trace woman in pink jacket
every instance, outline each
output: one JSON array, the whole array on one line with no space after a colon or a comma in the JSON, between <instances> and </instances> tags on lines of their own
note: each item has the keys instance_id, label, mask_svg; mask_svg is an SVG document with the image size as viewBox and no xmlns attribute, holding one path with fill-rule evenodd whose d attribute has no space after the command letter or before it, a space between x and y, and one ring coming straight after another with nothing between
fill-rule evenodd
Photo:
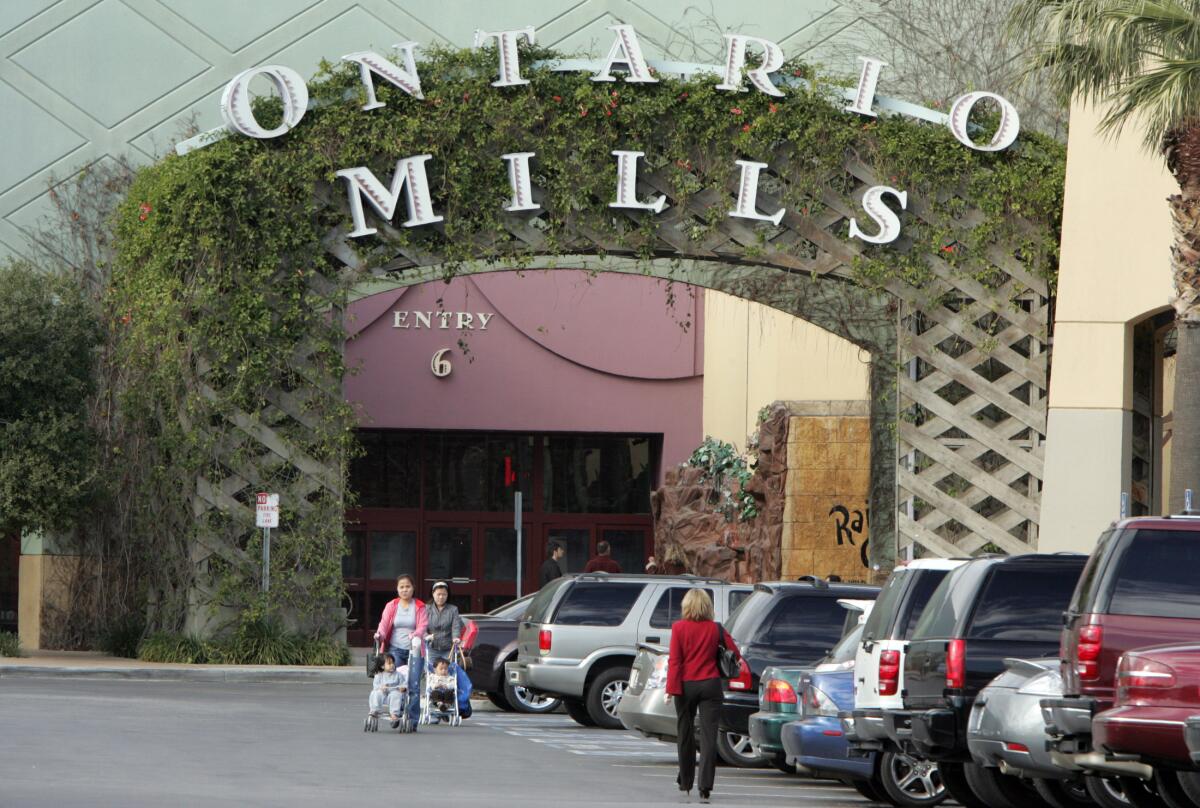
<instances>
[{"instance_id":1,"label":"woman in pink jacket","mask_svg":"<svg viewBox=\"0 0 1200 808\"><path fill-rule=\"evenodd\" d=\"M397 578L397 597L385 606L375 637L376 645L381 652L385 650L392 656L398 669L403 664L408 664L408 716L415 732L420 712L420 685L422 670L422 639L427 631L427 617L425 604L414 597L415 589L413 578L409 575L403 574Z\"/></svg>"}]
</instances>

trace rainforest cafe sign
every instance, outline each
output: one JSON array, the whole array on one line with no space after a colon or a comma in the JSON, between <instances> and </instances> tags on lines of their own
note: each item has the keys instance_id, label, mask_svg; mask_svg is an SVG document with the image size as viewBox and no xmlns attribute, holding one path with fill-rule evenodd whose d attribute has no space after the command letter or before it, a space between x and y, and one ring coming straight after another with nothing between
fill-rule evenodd
<instances>
[{"instance_id":1,"label":"rainforest cafe sign","mask_svg":"<svg viewBox=\"0 0 1200 808\"><path fill-rule=\"evenodd\" d=\"M227 84L220 103L227 130L263 140L281 136L299 124L309 107L306 82L295 70L271 64L245 70ZM402 226L415 227L444 221L433 208L426 172L429 153L398 158L390 181L385 183L364 165L335 172L345 181L354 228L348 236L358 238L378 232L367 223L364 201L385 221L392 221L403 197L408 217ZM991 92L969 92L955 100L944 122L958 141L977 151L1001 151L1014 143L1020 128L1018 111L1005 99ZM777 97L785 96L769 77L785 63L783 52L776 43L760 38L726 33L725 61L716 89L733 93L747 92L746 79L758 92ZM358 64L366 96L364 111L384 106L375 93L375 80L383 80L416 99L424 98L413 52L419 44L409 41L395 46L403 56L403 67L374 52L355 52L342 58ZM598 82L616 82L612 69L621 64L626 84L657 84L632 25L610 25L615 37L610 51L591 78ZM903 210L907 205L907 192L883 184L866 189L860 204L874 224L871 234L862 230L855 218L850 221L849 236L874 244L890 243L900 236L900 219L884 200L891 195ZM535 42L533 27L512 30L475 33L476 48L495 39L499 58L498 78L491 86L506 87L530 83L522 77L517 41ZM613 150L617 198L609 207L661 213L666 204L666 196L639 200L636 195L638 162L644 151ZM741 171L737 202L727 216L780 223L786 209L763 213L756 204L760 173L769 164L737 159ZM539 210L530 185L530 164L536 152L515 152L501 155L508 172L512 196L505 210L514 212ZM257 121L251 108L250 81L262 75L273 83L283 103L283 119L277 127L268 130ZM847 94L846 112L874 117L875 90L884 62L861 56L862 68L857 88ZM988 143L976 143L967 129L972 107L985 98L999 106L1000 123ZM747 66L747 50L752 45L762 52L757 66ZM925 110L896 101L895 107L910 114Z\"/></svg>"}]
</instances>

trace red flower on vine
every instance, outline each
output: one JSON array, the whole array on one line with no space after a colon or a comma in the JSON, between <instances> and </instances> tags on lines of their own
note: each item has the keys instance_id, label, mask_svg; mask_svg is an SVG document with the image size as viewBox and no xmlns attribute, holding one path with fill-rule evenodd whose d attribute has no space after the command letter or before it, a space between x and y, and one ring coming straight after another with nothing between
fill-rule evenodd
<instances>
[{"instance_id":1,"label":"red flower on vine","mask_svg":"<svg viewBox=\"0 0 1200 808\"><path fill-rule=\"evenodd\" d=\"M738 107L733 107L729 109L731 113L736 116L739 116L743 114L743 110Z\"/></svg>"},{"instance_id":2,"label":"red flower on vine","mask_svg":"<svg viewBox=\"0 0 1200 808\"><path fill-rule=\"evenodd\" d=\"M682 159L678 159L676 162L676 165L681 168L689 170L692 168L690 161Z\"/></svg>"},{"instance_id":3,"label":"red flower on vine","mask_svg":"<svg viewBox=\"0 0 1200 808\"><path fill-rule=\"evenodd\" d=\"M742 126L742 131L747 133L751 131L751 126L750 124L746 124Z\"/></svg>"},{"instance_id":4,"label":"red flower on vine","mask_svg":"<svg viewBox=\"0 0 1200 808\"><path fill-rule=\"evenodd\" d=\"M560 103L562 101L562 97L559 95L554 95L552 100L556 103Z\"/></svg>"},{"instance_id":5,"label":"red flower on vine","mask_svg":"<svg viewBox=\"0 0 1200 808\"><path fill-rule=\"evenodd\" d=\"M689 95L688 91L684 91L679 94L678 98L682 99L686 99Z\"/></svg>"},{"instance_id":6,"label":"red flower on vine","mask_svg":"<svg viewBox=\"0 0 1200 808\"><path fill-rule=\"evenodd\" d=\"M465 91L461 99L465 102L469 100L470 98L470 93Z\"/></svg>"},{"instance_id":7,"label":"red flower on vine","mask_svg":"<svg viewBox=\"0 0 1200 808\"><path fill-rule=\"evenodd\" d=\"M143 222L147 220L149 215L152 210L152 206L148 202L144 202L139 205L139 220Z\"/></svg>"},{"instance_id":8,"label":"red flower on vine","mask_svg":"<svg viewBox=\"0 0 1200 808\"><path fill-rule=\"evenodd\" d=\"M770 114L774 114L778 111L778 106L773 103L769 103L769 110Z\"/></svg>"},{"instance_id":9,"label":"red flower on vine","mask_svg":"<svg viewBox=\"0 0 1200 808\"><path fill-rule=\"evenodd\" d=\"M579 107L580 111L580 117L586 117L588 113L588 109L582 105Z\"/></svg>"},{"instance_id":10,"label":"red flower on vine","mask_svg":"<svg viewBox=\"0 0 1200 808\"><path fill-rule=\"evenodd\" d=\"M121 316L120 321L122 324L127 325L131 323L132 317L131 313L128 312Z\"/></svg>"},{"instance_id":11,"label":"red flower on vine","mask_svg":"<svg viewBox=\"0 0 1200 808\"><path fill-rule=\"evenodd\" d=\"M947 253L954 253L956 250L956 243L953 243L946 245L941 248L942 252Z\"/></svg>"}]
</instances>

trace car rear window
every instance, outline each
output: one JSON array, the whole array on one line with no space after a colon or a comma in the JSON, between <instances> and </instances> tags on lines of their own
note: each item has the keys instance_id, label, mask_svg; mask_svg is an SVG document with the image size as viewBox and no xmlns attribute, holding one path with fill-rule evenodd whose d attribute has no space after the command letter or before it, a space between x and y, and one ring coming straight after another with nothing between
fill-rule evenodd
<instances>
[{"instance_id":1,"label":"car rear window","mask_svg":"<svg viewBox=\"0 0 1200 808\"><path fill-rule=\"evenodd\" d=\"M646 585L641 583L577 583L566 595L556 613L553 622L560 625L617 626L623 622Z\"/></svg>"},{"instance_id":2,"label":"car rear window","mask_svg":"<svg viewBox=\"0 0 1200 808\"><path fill-rule=\"evenodd\" d=\"M731 620L734 613L752 594L752 590L747 589L739 590L734 589L728 591L728 609L729 619Z\"/></svg>"},{"instance_id":3,"label":"car rear window","mask_svg":"<svg viewBox=\"0 0 1200 808\"><path fill-rule=\"evenodd\" d=\"M911 587L905 606L907 613L900 616L902 623L899 632L894 635L895 639L907 639L912 636L914 630L933 594L950 570L940 569L923 569L915 572L916 578Z\"/></svg>"},{"instance_id":4,"label":"car rear window","mask_svg":"<svg viewBox=\"0 0 1200 808\"><path fill-rule=\"evenodd\" d=\"M669 587L661 594L649 620L650 627L670 629L674 622L681 618L681 604L684 597L693 587ZM714 596L713 590L705 589L711 600Z\"/></svg>"},{"instance_id":5,"label":"car rear window","mask_svg":"<svg viewBox=\"0 0 1200 808\"><path fill-rule=\"evenodd\" d=\"M1059 565L1038 568L997 564L983 589L969 627L965 633L969 639L1057 642L1062 630L1062 615L1068 606L1078 580L1079 568Z\"/></svg>"},{"instance_id":6,"label":"car rear window","mask_svg":"<svg viewBox=\"0 0 1200 808\"><path fill-rule=\"evenodd\" d=\"M764 616L774 599L774 594L767 589L753 591L726 623L725 627L738 645L742 645Z\"/></svg>"},{"instance_id":7,"label":"car rear window","mask_svg":"<svg viewBox=\"0 0 1200 808\"><path fill-rule=\"evenodd\" d=\"M862 637L864 641L874 642L888 637L897 611L906 589L916 572L911 570L895 570L889 577L880 591L875 604L863 627Z\"/></svg>"},{"instance_id":8,"label":"car rear window","mask_svg":"<svg viewBox=\"0 0 1200 808\"><path fill-rule=\"evenodd\" d=\"M521 618L524 621L543 623L548 621L551 606L557 594L558 589L570 583L573 579L566 577L560 577L549 582L540 589L529 603Z\"/></svg>"},{"instance_id":9,"label":"car rear window","mask_svg":"<svg viewBox=\"0 0 1200 808\"><path fill-rule=\"evenodd\" d=\"M1200 533L1186 531L1138 530L1126 544L1115 571L1108 611L1113 614L1175 618L1200 619L1200 544Z\"/></svg>"},{"instance_id":10,"label":"car rear window","mask_svg":"<svg viewBox=\"0 0 1200 808\"><path fill-rule=\"evenodd\" d=\"M973 602L977 583L986 572L987 564L978 562L970 562L954 569L944 578L931 596L920 619L916 622L911 639L940 638L953 637L955 628L965 616Z\"/></svg>"},{"instance_id":11,"label":"car rear window","mask_svg":"<svg viewBox=\"0 0 1200 808\"><path fill-rule=\"evenodd\" d=\"M1098 583L1101 577L1100 573L1104 566L1108 555L1108 550L1113 541L1114 536L1122 535L1118 532L1106 530L1099 539L1086 565L1078 583L1068 610L1077 614L1094 612L1094 604L1095 598L1099 591Z\"/></svg>"},{"instance_id":12,"label":"car rear window","mask_svg":"<svg viewBox=\"0 0 1200 808\"><path fill-rule=\"evenodd\" d=\"M840 639L847 611L832 597L794 596L780 599L773 610L771 615L761 626L754 642L770 646L778 653L783 655L816 649L818 656L828 650Z\"/></svg>"}]
</instances>

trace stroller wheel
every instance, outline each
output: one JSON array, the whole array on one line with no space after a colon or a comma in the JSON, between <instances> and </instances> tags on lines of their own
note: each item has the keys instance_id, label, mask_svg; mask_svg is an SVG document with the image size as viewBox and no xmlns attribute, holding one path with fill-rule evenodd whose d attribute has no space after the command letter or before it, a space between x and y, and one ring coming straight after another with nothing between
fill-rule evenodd
<instances>
[{"instance_id":1,"label":"stroller wheel","mask_svg":"<svg viewBox=\"0 0 1200 808\"><path fill-rule=\"evenodd\" d=\"M370 717L368 716L364 722L363 729L364 732L368 732L370 729Z\"/></svg>"}]
</instances>

